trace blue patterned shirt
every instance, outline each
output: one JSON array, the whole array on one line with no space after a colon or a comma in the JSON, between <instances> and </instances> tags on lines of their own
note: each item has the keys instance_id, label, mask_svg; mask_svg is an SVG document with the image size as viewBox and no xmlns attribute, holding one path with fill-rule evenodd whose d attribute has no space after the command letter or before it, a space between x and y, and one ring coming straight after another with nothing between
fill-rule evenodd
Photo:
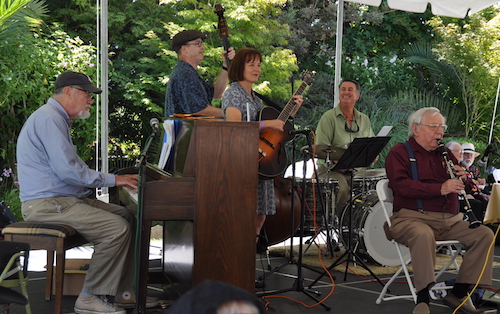
<instances>
[{"instance_id":1,"label":"blue patterned shirt","mask_svg":"<svg viewBox=\"0 0 500 314\"><path fill-rule=\"evenodd\" d=\"M171 74L169 82L167 86L165 106L165 116L167 117L174 114L190 114L198 112L210 105L214 96L214 86L202 79L195 68L188 63L179 60Z\"/></svg>"}]
</instances>

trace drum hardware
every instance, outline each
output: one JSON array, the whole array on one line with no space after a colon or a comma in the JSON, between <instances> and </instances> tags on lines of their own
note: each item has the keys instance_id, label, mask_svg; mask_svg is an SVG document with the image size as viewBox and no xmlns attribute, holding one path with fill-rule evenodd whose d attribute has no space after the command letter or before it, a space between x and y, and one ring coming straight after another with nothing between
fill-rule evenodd
<instances>
[{"instance_id":1,"label":"drum hardware","mask_svg":"<svg viewBox=\"0 0 500 314\"><path fill-rule=\"evenodd\" d=\"M338 250L338 243L333 238L333 233L337 233L337 239L340 239L340 235L332 223L335 217L333 213L334 207L332 201L332 189L329 189L330 179L330 173L334 164L331 159L331 155L337 161L345 151L345 149L337 148L333 148L329 145L316 145L312 150L308 145L301 148L303 154L307 154L314 157L325 159L326 167L326 177L324 182L323 191L321 189L321 184L322 180L319 177L316 167L315 167L314 172L317 183L317 193L319 197L319 201L322 205L323 221L320 223L319 232L313 228L314 232L310 239L304 243L308 244L304 252L305 253L315 241L315 238L321 234L321 227L324 226L326 233L326 241L331 257L335 256L333 251ZM325 200L322 199L324 190Z\"/></svg>"},{"instance_id":2,"label":"drum hardware","mask_svg":"<svg viewBox=\"0 0 500 314\"><path fill-rule=\"evenodd\" d=\"M305 208L304 193L306 190L306 182L305 175L307 171L307 165L305 161L303 164L303 177L302 184L301 203L300 229L299 238L299 251L297 261L294 261L293 256L293 236L291 237L290 246L290 259L263 276L259 277L260 280L277 271L285 266L293 263L297 265L297 276L292 288L272 292L272 295L290 291L297 291L303 293L313 300L317 302L328 311L332 309L309 293L311 292L320 296L320 292L309 289L306 290L304 286L302 271L302 267L307 267L307 268L317 272L315 268L310 268L302 264L303 251L302 251L304 232L304 220ZM293 162L292 164L293 169L292 186L296 188L295 173L295 167ZM292 160L295 161L295 136L293 139ZM310 133L299 133L306 136L307 143L311 143L311 138ZM271 293L257 294L262 297ZM304 152L304 160L306 160L306 155ZM292 199L292 205L293 203L293 197Z\"/></svg>"},{"instance_id":3,"label":"drum hardware","mask_svg":"<svg viewBox=\"0 0 500 314\"><path fill-rule=\"evenodd\" d=\"M365 138L355 138L333 169L338 171L346 169L353 169L361 167L367 167L379 154L389 141L390 137L367 137ZM341 263L346 261L346 266L344 276L344 281L346 281L349 262L358 263L364 268L384 287L384 284L373 272L360 257L355 251L353 236L353 214L354 210L353 195L353 187L354 175L351 171L350 185L351 191L348 209L348 214L349 222L347 244L346 251L333 262L323 274L322 274L309 285L310 288L323 277L330 270Z\"/></svg>"},{"instance_id":4,"label":"drum hardware","mask_svg":"<svg viewBox=\"0 0 500 314\"><path fill-rule=\"evenodd\" d=\"M361 193L366 193L369 191L376 189L376 185L379 180L387 178L385 168L377 169L372 169L362 168L357 170L354 176L354 195Z\"/></svg>"}]
</instances>

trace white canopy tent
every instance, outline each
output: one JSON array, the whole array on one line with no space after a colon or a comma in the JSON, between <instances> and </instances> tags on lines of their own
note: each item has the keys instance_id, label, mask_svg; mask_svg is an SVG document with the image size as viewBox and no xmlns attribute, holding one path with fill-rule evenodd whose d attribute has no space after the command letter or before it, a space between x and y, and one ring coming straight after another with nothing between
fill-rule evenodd
<instances>
[{"instance_id":1,"label":"white canopy tent","mask_svg":"<svg viewBox=\"0 0 500 314\"><path fill-rule=\"evenodd\" d=\"M388 6L393 9L411 12L420 13L425 12L429 3L431 6L431 10L434 15L439 15L458 18L463 18L470 14L476 13L499 2L498 0L387 0ZM338 105L338 96L341 73L342 40L343 34L343 14L344 0L338 0L338 9L337 20L335 68L334 106ZM380 6L383 0L345 0L345 1L363 4L373 6Z\"/></svg>"}]
</instances>

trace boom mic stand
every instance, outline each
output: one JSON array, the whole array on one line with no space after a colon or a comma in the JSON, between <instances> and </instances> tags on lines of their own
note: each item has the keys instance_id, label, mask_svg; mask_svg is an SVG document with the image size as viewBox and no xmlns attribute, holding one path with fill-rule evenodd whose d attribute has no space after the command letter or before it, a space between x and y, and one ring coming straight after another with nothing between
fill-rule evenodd
<instances>
[{"instance_id":1,"label":"boom mic stand","mask_svg":"<svg viewBox=\"0 0 500 314\"><path fill-rule=\"evenodd\" d=\"M302 258L303 256L302 251L304 232L304 222L305 206L304 195L306 187L305 179L307 167L306 163L304 161L303 168L302 194L301 197L301 216L300 220L299 247L298 259L295 263L297 267L297 276L292 288L275 291L271 293L267 293L260 295L263 296L273 294L278 294L286 292L293 291L301 292L316 302L320 301L304 289L304 281L302 273ZM311 142L310 135L311 130L306 132L296 133L297 134L302 134L306 135L306 138L309 144ZM328 311L332 308L322 303L318 303L322 306ZM293 263L293 246L291 246L290 258ZM317 295L321 294L318 292L313 292ZM295 184L295 179L293 179L293 183ZM291 263L287 262L286 264ZM292 228L293 230L293 223ZM293 239L293 233L292 236Z\"/></svg>"},{"instance_id":2,"label":"boom mic stand","mask_svg":"<svg viewBox=\"0 0 500 314\"><path fill-rule=\"evenodd\" d=\"M333 169L338 171L345 169L352 169L360 167L366 167L370 165L376 157L386 145L390 139L390 137L366 137L364 138L355 138ZM360 263L362 267L368 271L383 287L384 285L382 282L355 252L352 246L352 231L353 227L352 222L352 218L354 205L352 200L353 180L353 173L351 170L351 179L350 184L351 192L348 209L349 211L349 230L347 248L343 254L337 258L335 262L330 265L327 270L330 270L344 261L346 261L344 277L344 281L346 281L348 268L350 261ZM325 271L309 285L309 289L324 276L328 272ZM345 256L347 258L343 260Z\"/></svg>"}]
</instances>

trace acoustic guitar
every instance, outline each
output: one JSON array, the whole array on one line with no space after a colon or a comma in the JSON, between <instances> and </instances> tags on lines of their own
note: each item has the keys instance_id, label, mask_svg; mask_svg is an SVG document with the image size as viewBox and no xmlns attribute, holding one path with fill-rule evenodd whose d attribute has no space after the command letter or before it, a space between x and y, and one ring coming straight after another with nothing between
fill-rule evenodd
<instances>
[{"instance_id":1,"label":"acoustic guitar","mask_svg":"<svg viewBox=\"0 0 500 314\"><path fill-rule=\"evenodd\" d=\"M284 172L287 166L287 157L285 149L286 143L290 141L294 136L288 132L294 129L293 125L288 120L296 105L292 97L281 112L271 107L266 107L262 109L259 115L259 120L273 120L278 119L285 122L284 128L283 132L271 129L265 129L260 132L259 139L259 168L258 172L261 179L271 179L279 175ZM293 95L302 95L307 86L311 84L316 71L305 71L303 75L303 81L297 90Z\"/></svg>"}]
</instances>

